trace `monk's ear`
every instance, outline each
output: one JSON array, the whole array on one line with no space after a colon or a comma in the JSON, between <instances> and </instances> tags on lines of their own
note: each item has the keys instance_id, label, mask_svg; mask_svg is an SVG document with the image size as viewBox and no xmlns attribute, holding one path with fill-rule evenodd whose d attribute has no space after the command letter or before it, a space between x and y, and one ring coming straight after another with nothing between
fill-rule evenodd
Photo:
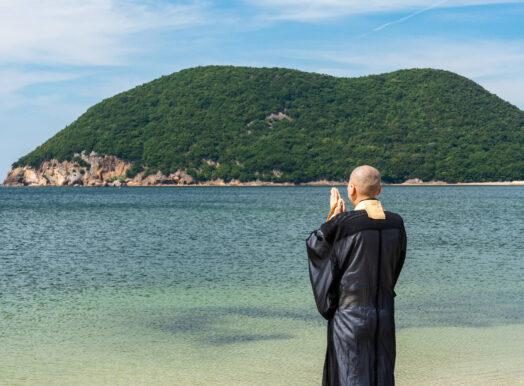
<instances>
[{"instance_id":1,"label":"monk's ear","mask_svg":"<svg viewBox=\"0 0 524 386\"><path fill-rule=\"evenodd\" d=\"M379 186L379 189L376 195L378 197L380 195L382 188L382 186Z\"/></svg>"},{"instance_id":2,"label":"monk's ear","mask_svg":"<svg viewBox=\"0 0 524 386\"><path fill-rule=\"evenodd\" d=\"M347 187L348 195L348 196L352 196L355 195L356 191L356 190L355 186L351 183L349 183Z\"/></svg>"}]
</instances>

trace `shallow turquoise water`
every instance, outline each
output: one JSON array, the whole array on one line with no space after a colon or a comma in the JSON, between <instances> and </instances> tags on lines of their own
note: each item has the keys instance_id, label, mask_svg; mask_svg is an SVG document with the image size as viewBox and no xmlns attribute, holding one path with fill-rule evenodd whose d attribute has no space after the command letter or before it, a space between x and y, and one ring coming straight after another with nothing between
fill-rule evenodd
<instances>
[{"instance_id":1,"label":"shallow turquoise water","mask_svg":"<svg viewBox=\"0 0 524 386\"><path fill-rule=\"evenodd\" d=\"M328 209L329 187L184 187L176 188L0 188L0 345L4 359L0 365L0 383L195 384L318 384L325 348L325 324L316 312L308 279L304 239L324 220ZM524 187L447 187L385 187L381 198L385 208L403 215L408 234L408 256L397 287L396 310L399 352L398 379L415 383L412 356L423 357L428 371L416 373L418 378L436 379L430 368L455 364L463 359L463 373L482 378L482 369L469 365L465 355L448 363L435 359L430 345L422 354L420 340L442 342L451 348L463 336L475 348L468 356L495 356L507 364L522 361L524 307L523 296ZM524 376L518 370L497 366L507 375L489 373L493 380L521 380Z\"/></svg>"}]
</instances>

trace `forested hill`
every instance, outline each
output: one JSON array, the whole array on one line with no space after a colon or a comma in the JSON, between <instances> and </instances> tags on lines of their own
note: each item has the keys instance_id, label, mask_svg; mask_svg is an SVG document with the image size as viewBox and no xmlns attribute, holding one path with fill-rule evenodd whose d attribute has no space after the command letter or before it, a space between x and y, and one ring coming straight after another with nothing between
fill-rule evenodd
<instances>
[{"instance_id":1,"label":"forested hill","mask_svg":"<svg viewBox=\"0 0 524 386\"><path fill-rule=\"evenodd\" d=\"M495 181L524 179L524 112L487 91L468 79L447 71L428 69L414 69L357 78L341 78L280 68L257 68L222 66L208 66L184 70L158 79L107 99L92 107L75 121L35 150L18 160L13 166L31 165L36 168L44 161L52 159L65 160L82 151L114 156L133 162L133 171L169 173L183 169L200 181L223 179L305 182L323 179L342 180L347 178L351 169L360 164L371 164L379 168L386 182L400 182L410 178L448 181Z\"/></svg>"}]
</instances>

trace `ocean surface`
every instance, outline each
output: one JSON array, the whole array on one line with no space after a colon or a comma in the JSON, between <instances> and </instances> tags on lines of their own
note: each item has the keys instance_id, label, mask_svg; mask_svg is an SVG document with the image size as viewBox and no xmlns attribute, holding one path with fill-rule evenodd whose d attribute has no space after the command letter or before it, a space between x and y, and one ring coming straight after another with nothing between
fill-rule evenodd
<instances>
[{"instance_id":1,"label":"ocean surface","mask_svg":"<svg viewBox=\"0 0 524 386\"><path fill-rule=\"evenodd\" d=\"M155 188L0 188L0 384L115 385L320 385L326 342L326 323L316 312L308 275L305 238L324 221L329 209L329 187L169 187ZM380 197L385 208L403 215L408 235L408 255L396 289L397 358L396 375L398 385L443 384L524 384L524 186L482 186L386 187Z\"/></svg>"}]
</instances>

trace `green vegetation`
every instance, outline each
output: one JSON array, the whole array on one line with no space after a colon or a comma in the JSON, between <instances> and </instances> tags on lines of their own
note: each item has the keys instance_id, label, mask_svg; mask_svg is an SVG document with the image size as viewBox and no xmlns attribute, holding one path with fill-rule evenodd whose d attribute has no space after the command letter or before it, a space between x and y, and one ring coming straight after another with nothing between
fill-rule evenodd
<instances>
[{"instance_id":1,"label":"green vegetation","mask_svg":"<svg viewBox=\"0 0 524 386\"><path fill-rule=\"evenodd\" d=\"M30 165L38 167L42 161L54 158L65 160L82 151L116 156L135 163L132 174L145 167L147 174L159 170L166 174L181 168L202 181L217 178L229 179L303 182L322 179L339 180L346 179L351 169L360 164L373 164L381 170L385 181L398 182L409 178L434 179L449 181L488 181L524 179L524 112L487 91L468 79L446 71L427 69L403 70L385 74L355 78L340 78L279 68L254 68L223 66L209 66L184 70L158 79L102 101L42 145L16 162L13 166ZM281 120L265 117L279 113L285 114Z\"/></svg>"},{"instance_id":2,"label":"green vegetation","mask_svg":"<svg viewBox=\"0 0 524 386\"><path fill-rule=\"evenodd\" d=\"M115 182L116 181L120 181L121 183L125 183L125 178L117 176L114 176L110 178L108 182L111 183Z\"/></svg>"},{"instance_id":3,"label":"green vegetation","mask_svg":"<svg viewBox=\"0 0 524 386\"><path fill-rule=\"evenodd\" d=\"M73 163L78 166L88 168L92 167L90 166L92 165L88 162L84 160L79 156L75 156L74 158L73 156Z\"/></svg>"},{"instance_id":4,"label":"green vegetation","mask_svg":"<svg viewBox=\"0 0 524 386\"><path fill-rule=\"evenodd\" d=\"M144 169L142 165L135 163L131 165L131 166L126 172L126 176L129 178L133 178L139 173L143 171L144 171Z\"/></svg>"},{"instance_id":5,"label":"green vegetation","mask_svg":"<svg viewBox=\"0 0 524 386\"><path fill-rule=\"evenodd\" d=\"M148 169L147 168L142 176L142 178L145 178L150 175L156 174L158 170L149 168Z\"/></svg>"}]
</instances>

